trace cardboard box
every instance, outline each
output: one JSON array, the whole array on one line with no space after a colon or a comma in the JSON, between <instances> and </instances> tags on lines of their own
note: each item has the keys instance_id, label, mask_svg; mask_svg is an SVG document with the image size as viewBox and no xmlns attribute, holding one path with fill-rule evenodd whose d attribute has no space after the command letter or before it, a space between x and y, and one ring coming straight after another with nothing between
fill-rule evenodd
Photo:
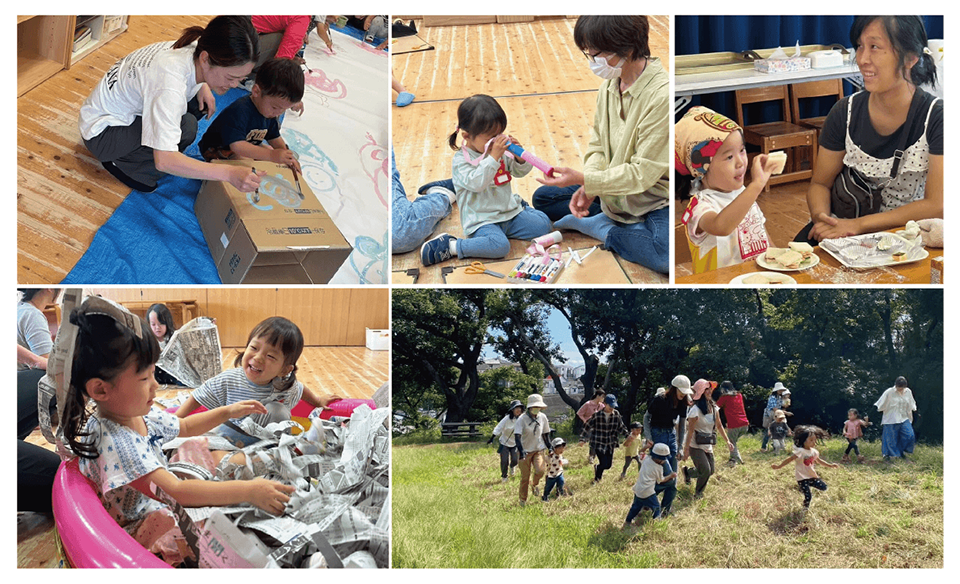
<instances>
[{"instance_id":1,"label":"cardboard box","mask_svg":"<svg viewBox=\"0 0 960 584\"><path fill-rule=\"evenodd\" d=\"M352 250L301 175L300 183L304 197L300 200L291 169L271 162L246 160L242 161L215 161L215 163L251 167L268 173L262 180L258 203L252 193L242 193L225 181L205 181L196 200L195 210L205 239L223 284L326 284L340 267Z\"/></svg>"}]
</instances>

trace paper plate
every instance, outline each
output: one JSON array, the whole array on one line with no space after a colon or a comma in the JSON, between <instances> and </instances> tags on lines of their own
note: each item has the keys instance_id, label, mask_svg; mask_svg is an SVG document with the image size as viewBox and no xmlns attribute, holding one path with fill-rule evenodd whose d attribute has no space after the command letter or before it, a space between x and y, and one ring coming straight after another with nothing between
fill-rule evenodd
<instances>
[{"instance_id":1,"label":"paper plate","mask_svg":"<svg viewBox=\"0 0 960 584\"><path fill-rule=\"evenodd\" d=\"M769 261L765 260L765 253L757 257L756 262L759 266L767 270L782 271L801 271L815 266L820 263L820 258L815 252L810 258L803 260L797 268L785 268L775 261Z\"/></svg>"},{"instance_id":2,"label":"paper plate","mask_svg":"<svg viewBox=\"0 0 960 584\"><path fill-rule=\"evenodd\" d=\"M796 286L798 282L789 275L777 272L753 272L738 276L729 282L730 285L735 286L755 287L770 286ZM761 275L772 280L767 283L747 283L743 281L756 275Z\"/></svg>"}]
</instances>

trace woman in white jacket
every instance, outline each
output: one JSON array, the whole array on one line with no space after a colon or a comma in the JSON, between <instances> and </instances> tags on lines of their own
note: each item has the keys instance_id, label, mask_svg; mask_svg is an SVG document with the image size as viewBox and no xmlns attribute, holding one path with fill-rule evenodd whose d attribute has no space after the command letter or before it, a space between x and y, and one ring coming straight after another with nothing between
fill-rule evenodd
<instances>
[{"instance_id":1,"label":"woman in white jacket","mask_svg":"<svg viewBox=\"0 0 960 584\"><path fill-rule=\"evenodd\" d=\"M519 451L515 441L514 428L519 417L524 411L522 403L518 400L514 400L510 405L507 413L497 425L487 443L490 444L496 436L500 435L498 451L500 459L502 482L507 482L509 469L509 476L513 476L519 461Z\"/></svg>"}]
</instances>

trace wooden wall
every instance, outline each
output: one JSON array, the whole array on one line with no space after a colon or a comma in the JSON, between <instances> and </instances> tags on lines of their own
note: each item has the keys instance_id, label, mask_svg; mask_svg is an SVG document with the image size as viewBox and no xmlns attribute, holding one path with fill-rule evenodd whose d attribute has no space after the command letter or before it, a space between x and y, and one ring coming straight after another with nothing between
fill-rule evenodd
<instances>
[{"instance_id":1,"label":"wooden wall","mask_svg":"<svg viewBox=\"0 0 960 584\"><path fill-rule=\"evenodd\" d=\"M389 329L389 290L381 288L284 289L270 288L89 288L89 293L98 294L121 303L126 301L157 302L180 300L196 300L200 315L215 318L219 327L222 347L240 347L245 345L249 333L256 324L269 316L284 316L297 324L303 332L307 346L361 346L365 344L365 329Z\"/></svg>"}]
</instances>

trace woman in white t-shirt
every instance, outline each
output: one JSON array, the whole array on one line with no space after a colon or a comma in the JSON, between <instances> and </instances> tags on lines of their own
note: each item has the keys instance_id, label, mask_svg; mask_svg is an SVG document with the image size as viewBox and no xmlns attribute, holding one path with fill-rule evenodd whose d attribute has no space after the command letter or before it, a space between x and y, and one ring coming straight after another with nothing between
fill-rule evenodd
<instances>
[{"instance_id":1,"label":"woman in white t-shirt","mask_svg":"<svg viewBox=\"0 0 960 584\"><path fill-rule=\"evenodd\" d=\"M509 406L507 413L496 426L488 442L489 445L496 436L500 435L498 453L500 457L501 477L503 482L507 482L509 468L509 476L513 476L519 461L519 448L515 440L514 429L524 410L522 403L518 400L514 400Z\"/></svg>"},{"instance_id":2,"label":"woman in white t-shirt","mask_svg":"<svg viewBox=\"0 0 960 584\"><path fill-rule=\"evenodd\" d=\"M913 413L917 408L912 392L909 388L905 377L901 376L896 379L894 386L886 390L874 405L883 414L881 422L882 428L882 454L887 463L893 458L907 459L906 454L914 452L915 436L912 425Z\"/></svg>"},{"instance_id":3,"label":"woman in white t-shirt","mask_svg":"<svg viewBox=\"0 0 960 584\"><path fill-rule=\"evenodd\" d=\"M691 458L696 468L681 467L685 482L689 484L692 478L697 478L694 498L701 498L709 479L715 471L715 464L712 445L716 442L716 435L720 433L729 450L733 451L733 444L729 441L720 419L719 410L712 398L712 392L716 386L704 379L699 379L693 386L693 404L688 409L686 417L687 421L687 430L681 460Z\"/></svg>"},{"instance_id":4,"label":"woman in white t-shirt","mask_svg":"<svg viewBox=\"0 0 960 584\"><path fill-rule=\"evenodd\" d=\"M80 112L80 132L85 145L110 173L130 188L146 192L154 191L159 179L168 174L195 179L227 181L242 192L254 191L259 185L259 175L245 167L212 164L191 158L182 153L196 138L199 118L205 113L209 119L217 108L213 93L221 94L238 85L252 69L259 54L258 35L248 16L217 16L204 27L187 28L176 42L165 41L142 47L115 63L84 102Z\"/></svg>"}]
</instances>

